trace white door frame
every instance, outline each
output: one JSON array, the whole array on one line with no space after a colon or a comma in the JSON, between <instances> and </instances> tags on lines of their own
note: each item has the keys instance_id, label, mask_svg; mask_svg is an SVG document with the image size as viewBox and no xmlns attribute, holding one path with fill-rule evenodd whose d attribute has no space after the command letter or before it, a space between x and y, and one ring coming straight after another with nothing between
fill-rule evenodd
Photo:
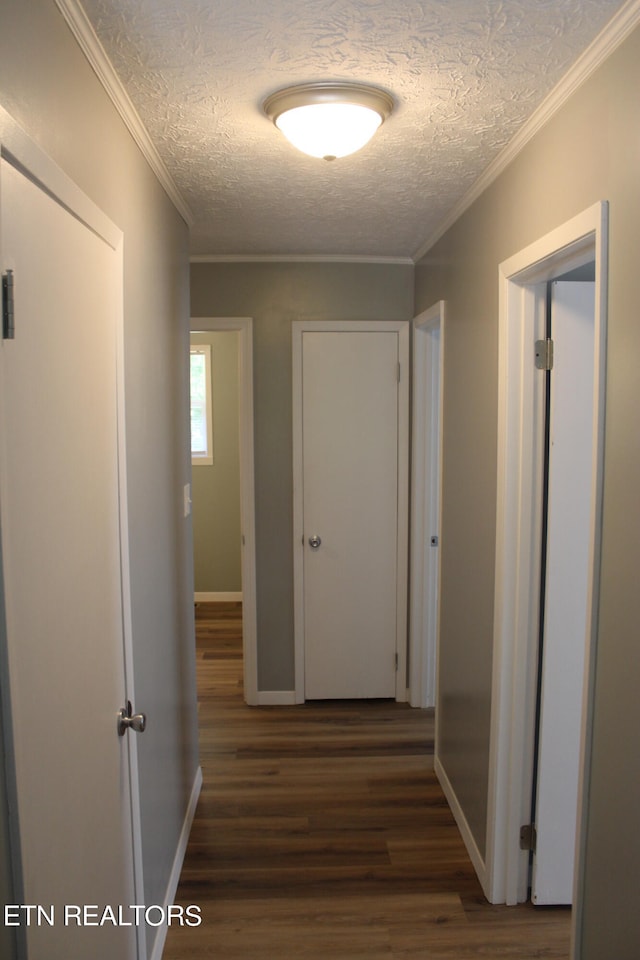
<instances>
[{"instance_id":1,"label":"white door frame","mask_svg":"<svg viewBox=\"0 0 640 960\"><path fill-rule=\"evenodd\" d=\"M539 425L543 407L533 357L535 340L543 312L545 284L569 270L595 260L595 313L592 499L589 562L589 587L577 839L577 863L573 918L574 931L579 928L581 898L579 865L584 853L586 795L593 694L593 654L596 642L603 469L607 291L607 203L599 202L500 265L497 520L493 675L486 867L483 885L490 902L514 904L527 898L527 854L519 850L519 830L530 814L533 755L533 717L540 587L541 447Z\"/></svg>"},{"instance_id":2,"label":"white door frame","mask_svg":"<svg viewBox=\"0 0 640 960\"><path fill-rule=\"evenodd\" d=\"M134 681L128 506L124 358L124 325L123 292L124 288L123 233L59 166L36 144L0 104L0 155L37 184L57 202L96 234L113 249L117 257L118 311L114 318L116 326L116 395L118 482L124 672L125 684L124 699L136 704ZM144 903L144 887L139 774L136 737L127 736L132 839L132 865L135 895L138 903ZM147 954L145 925L136 926L137 955L143 959ZM8 677L2 679L3 702L11 711ZM10 743L7 754L13 754ZM118 705L114 705L114 717Z\"/></svg>"},{"instance_id":3,"label":"white door frame","mask_svg":"<svg viewBox=\"0 0 640 960\"><path fill-rule=\"evenodd\" d=\"M399 338L400 378L398 404L398 515L396 609L396 651L398 658L398 668L396 678L396 701L407 701L407 597L408 563L409 395L409 355L410 325L408 321L294 321L292 327L293 383L293 515L294 537L294 617L295 703L302 703L305 699L304 670L304 593L303 498L302 344L304 331L327 332L397 332Z\"/></svg>"},{"instance_id":4,"label":"white door frame","mask_svg":"<svg viewBox=\"0 0 640 960\"><path fill-rule=\"evenodd\" d=\"M253 375L253 319L247 318L191 317L190 328L192 332L201 331L220 332L237 331L239 335L239 378L240 440L240 505L242 532L241 570L242 574L244 699L250 705L258 704L256 566L255 513L254 430Z\"/></svg>"},{"instance_id":5,"label":"white door frame","mask_svg":"<svg viewBox=\"0 0 640 960\"><path fill-rule=\"evenodd\" d=\"M410 703L412 707L432 707L436 705L437 683L437 650L439 626L439 601L441 517L442 425L445 315L445 301L439 301L413 320L412 446L410 582L409 673Z\"/></svg>"}]
</instances>

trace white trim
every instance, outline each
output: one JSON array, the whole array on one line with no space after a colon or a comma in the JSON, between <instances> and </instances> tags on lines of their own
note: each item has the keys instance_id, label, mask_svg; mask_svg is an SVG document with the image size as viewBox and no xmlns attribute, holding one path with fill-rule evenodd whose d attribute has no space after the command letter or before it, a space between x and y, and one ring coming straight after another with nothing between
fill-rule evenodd
<instances>
[{"instance_id":1,"label":"white trim","mask_svg":"<svg viewBox=\"0 0 640 960\"><path fill-rule=\"evenodd\" d=\"M411 497L410 629L409 633L410 665L410 702L413 707L431 707L436 705L437 646L439 630L439 605L441 514L440 506L442 482L442 429L445 303L440 301L413 320L412 468ZM438 536L438 547L431 546L430 536Z\"/></svg>"},{"instance_id":2,"label":"white trim","mask_svg":"<svg viewBox=\"0 0 640 960\"><path fill-rule=\"evenodd\" d=\"M243 596L242 591L237 591L235 592L196 592L194 595L194 602L242 602Z\"/></svg>"},{"instance_id":3,"label":"white trim","mask_svg":"<svg viewBox=\"0 0 640 960\"><path fill-rule=\"evenodd\" d=\"M439 759L436 757L434 761L434 770L455 820L472 863L486 896L487 894L486 867L456 794Z\"/></svg>"},{"instance_id":4,"label":"white trim","mask_svg":"<svg viewBox=\"0 0 640 960\"><path fill-rule=\"evenodd\" d=\"M573 94L624 41L640 21L640 0L629 0L617 12L538 107L507 145L489 165L468 191L450 211L424 244L414 253L413 262L417 263L488 187L497 179L537 133L561 108Z\"/></svg>"},{"instance_id":5,"label":"white trim","mask_svg":"<svg viewBox=\"0 0 640 960\"><path fill-rule=\"evenodd\" d=\"M407 673L408 649L408 587L409 565L409 504L410 398L410 342L411 330L409 322L401 321L398 333L398 354L401 374L398 395L398 529L397 552L397 602L396 647L398 662L396 677L396 702L408 702Z\"/></svg>"},{"instance_id":6,"label":"white trim","mask_svg":"<svg viewBox=\"0 0 640 960\"><path fill-rule=\"evenodd\" d=\"M287 706L296 704L296 693L293 691L259 691L257 697L257 704L261 706L279 706L283 705Z\"/></svg>"},{"instance_id":7,"label":"white trim","mask_svg":"<svg viewBox=\"0 0 640 960\"><path fill-rule=\"evenodd\" d=\"M203 781L202 769L198 767L195 776L189 801L175 855L165 895L163 906L166 915L167 909L174 901L187 848L190 833ZM157 928L157 933L151 954L150 960L161 960L169 925L165 924ZM141 954L141 960L146 954Z\"/></svg>"},{"instance_id":8,"label":"white trim","mask_svg":"<svg viewBox=\"0 0 640 960\"><path fill-rule=\"evenodd\" d=\"M582 742L574 930L580 931L582 898L581 892L586 806L585 785L588 771L593 702L593 675L598 596L603 470L607 281L607 203L598 203L500 265L498 454L494 648L487 834L487 897L493 902L514 903L526 896L526 856L519 852L518 837L523 813L530 803L533 746L530 723L540 565L539 520L539 443L536 426L540 405L535 395L532 349L541 298L540 285L570 269L595 259L596 289L594 381L595 406L593 428L594 440L592 522L589 558L590 578Z\"/></svg>"},{"instance_id":9,"label":"white trim","mask_svg":"<svg viewBox=\"0 0 640 960\"><path fill-rule=\"evenodd\" d=\"M112 221L49 156L42 151L2 106L0 106L0 140L2 157L18 169L33 182L40 186L47 194L100 237L114 250L118 250L122 243L122 232Z\"/></svg>"},{"instance_id":10,"label":"white trim","mask_svg":"<svg viewBox=\"0 0 640 960\"><path fill-rule=\"evenodd\" d=\"M303 425L301 400L303 387L302 372L302 332L294 322L292 334L292 396L293 400L292 421L293 445L293 540L294 634L294 676L296 703L305 703L304 590L304 551L302 546L304 533L303 511L302 454Z\"/></svg>"},{"instance_id":11,"label":"white trim","mask_svg":"<svg viewBox=\"0 0 640 960\"><path fill-rule=\"evenodd\" d=\"M398 399L398 500L396 653L398 658L396 681L396 700L404 703L407 699L407 621L409 470L409 363L410 325L408 321L301 321L292 323L292 336L293 456L293 496L294 626L295 692L297 704L305 701L304 664L304 575L302 461L303 451L302 397L302 340L304 331L336 332L389 331L398 332L398 354L401 370Z\"/></svg>"},{"instance_id":12,"label":"white trim","mask_svg":"<svg viewBox=\"0 0 640 960\"><path fill-rule=\"evenodd\" d=\"M282 262L309 263L350 263L404 265L413 266L415 261L410 257L397 257L375 256L330 254L323 255L277 254L272 255L260 254L195 254L190 257L191 264L206 263L278 263Z\"/></svg>"},{"instance_id":13,"label":"white trim","mask_svg":"<svg viewBox=\"0 0 640 960\"><path fill-rule=\"evenodd\" d=\"M106 53L92 25L78 0L54 0L88 61L140 150L170 199L189 227L193 226L194 216L168 171L149 134Z\"/></svg>"},{"instance_id":14,"label":"white trim","mask_svg":"<svg viewBox=\"0 0 640 960\"><path fill-rule=\"evenodd\" d=\"M239 335L240 452L241 515L243 546L241 558L242 574L244 697L249 705L258 703L256 564L254 438L253 363L253 320L248 318L191 317L190 331L237 331Z\"/></svg>"}]
</instances>

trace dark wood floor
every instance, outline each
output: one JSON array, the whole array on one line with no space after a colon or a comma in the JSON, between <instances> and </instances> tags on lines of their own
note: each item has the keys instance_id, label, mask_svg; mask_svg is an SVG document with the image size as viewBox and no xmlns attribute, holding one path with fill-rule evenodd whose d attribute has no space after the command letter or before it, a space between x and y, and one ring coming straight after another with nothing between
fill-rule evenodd
<instances>
[{"instance_id":1,"label":"dark wood floor","mask_svg":"<svg viewBox=\"0 0 640 960\"><path fill-rule=\"evenodd\" d=\"M242 694L241 608L239 604L200 604L196 607L200 741L204 783L175 902L201 906L203 922L198 928L170 928L163 959L216 958L220 960L409 960L432 960L567 959L569 955L569 914L567 910L492 906L486 902L453 819L433 772L433 714L386 701L321 702L294 707L246 707Z\"/></svg>"}]
</instances>

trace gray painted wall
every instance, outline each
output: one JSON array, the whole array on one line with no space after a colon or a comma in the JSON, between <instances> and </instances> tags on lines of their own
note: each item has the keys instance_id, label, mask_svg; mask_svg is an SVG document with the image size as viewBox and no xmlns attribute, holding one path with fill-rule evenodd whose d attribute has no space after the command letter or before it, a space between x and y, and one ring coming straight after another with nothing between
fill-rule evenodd
<instances>
[{"instance_id":1,"label":"gray painted wall","mask_svg":"<svg viewBox=\"0 0 640 960\"><path fill-rule=\"evenodd\" d=\"M194 464L192 468L192 503L194 554L194 586L196 592L240 592L242 588L241 565L240 474L239 447L239 389L238 366L239 354L238 333L234 331L205 333L191 333L191 343L208 343L211 347L213 444L213 465Z\"/></svg>"},{"instance_id":2,"label":"gray painted wall","mask_svg":"<svg viewBox=\"0 0 640 960\"><path fill-rule=\"evenodd\" d=\"M485 848L493 619L497 422L498 264L598 200L610 201L609 324L603 541L592 766L588 785L589 805L580 960L635 960L640 942L640 821L637 814L640 791L639 707L640 663L638 628L640 621L638 491L640 487L640 445L638 438L640 327L640 273L638 266L640 207L638 96L640 85L640 31L635 32L537 135L511 165L416 267L416 309L424 309L440 298L447 300L444 417L444 464L442 554L440 755L481 851Z\"/></svg>"},{"instance_id":3,"label":"gray painted wall","mask_svg":"<svg viewBox=\"0 0 640 960\"><path fill-rule=\"evenodd\" d=\"M291 323L297 319L373 320L410 319L413 314L413 266L400 264L384 265L341 263L223 263L191 265L192 316L249 316L254 318L254 382L258 655L259 690L294 690L292 516L292 432Z\"/></svg>"},{"instance_id":4,"label":"gray painted wall","mask_svg":"<svg viewBox=\"0 0 640 960\"><path fill-rule=\"evenodd\" d=\"M124 283L126 412L136 708L149 714L148 730L138 743L142 800L146 903L162 903L197 767L197 737L193 632L191 524L183 518L183 485L191 479L188 416L188 230L133 141L80 50L52 0L3 0L0 36L0 101L5 109L124 232Z\"/></svg>"}]
</instances>

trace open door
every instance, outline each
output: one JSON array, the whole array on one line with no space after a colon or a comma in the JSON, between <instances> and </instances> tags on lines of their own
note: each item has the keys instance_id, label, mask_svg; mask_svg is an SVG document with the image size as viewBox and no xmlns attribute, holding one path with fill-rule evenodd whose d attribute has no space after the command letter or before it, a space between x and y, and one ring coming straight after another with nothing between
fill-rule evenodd
<instances>
[{"instance_id":1,"label":"open door","mask_svg":"<svg viewBox=\"0 0 640 960\"><path fill-rule=\"evenodd\" d=\"M553 368L549 371L548 432L548 472L541 614L541 664L537 764L533 820L536 832L532 874L532 901L537 904L571 904L573 893L585 664L589 599L589 544L591 535L594 398L594 340L595 286L592 282L555 282L551 284L549 331L553 345Z\"/></svg>"},{"instance_id":2,"label":"open door","mask_svg":"<svg viewBox=\"0 0 640 960\"><path fill-rule=\"evenodd\" d=\"M441 492L443 365L445 303L440 301L413 320L412 444L410 603L410 702L413 707L434 707L436 703L437 645L439 616L440 534L440 508Z\"/></svg>"},{"instance_id":3,"label":"open door","mask_svg":"<svg viewBox=\"0 0 640 960\"><path fill-rule=\"evenodd\" d=\"M580 859L584 854L586 798L584 794L584 770L589 761L593 700L593 663L596 641L596 606L599 578L602 498L606 356L608 206L600 201L500 264L498 436L496 523L495 605L490 770L488 801L486 857L477 869L490 902L513 904L529 899L531 884L531 855L523 846L523 828L531 823L535 745L534 739L540 617L541 545L544 463L544 375L535 361L535 342L545 336L544 327L547 284L589 266L593 282L590 354L591 386L585 386L582 415L591 438L590 455L579 471L580 498L588 487L589 504L586 543L569 552L586 560L586 589L582 669L578 664L568 671L582 692L577 751L577 825L563 829L563 835L578 839L574 931L580 928ZM555 322L556 372L560 377L563 332ZM558 721L550 721L549 736L553 742L558 732ZM568 748L561 748L561 776ZM546 841L539 835L540 853Z\"/></svg>"},{"instance_id":4,"label":"open door","mask_svg":"<svg viewBox=\"0 0 640 960\"><path fill-rule=\"evenodd\" d=\"M121 254L91 227L22 171L1 160L0 254L7 304L13 283L14 331L6 328L0 351L0 513L6 622L2 627L7 649L18 818L16 844L20 859L22 903L40 905L44 911L28 925L20 911L11 918L19 924L30 960L135 959L144 955L144 925L118 925L117 906L140 903L141 877L134 874L134 819L131 807L137 787L130 731L120 737L117 727L119 709L126 706L125 647L121 524L117 363L121 308ZM100 924L106 906L117 912Z\"/></svg>"}]
</instances>

